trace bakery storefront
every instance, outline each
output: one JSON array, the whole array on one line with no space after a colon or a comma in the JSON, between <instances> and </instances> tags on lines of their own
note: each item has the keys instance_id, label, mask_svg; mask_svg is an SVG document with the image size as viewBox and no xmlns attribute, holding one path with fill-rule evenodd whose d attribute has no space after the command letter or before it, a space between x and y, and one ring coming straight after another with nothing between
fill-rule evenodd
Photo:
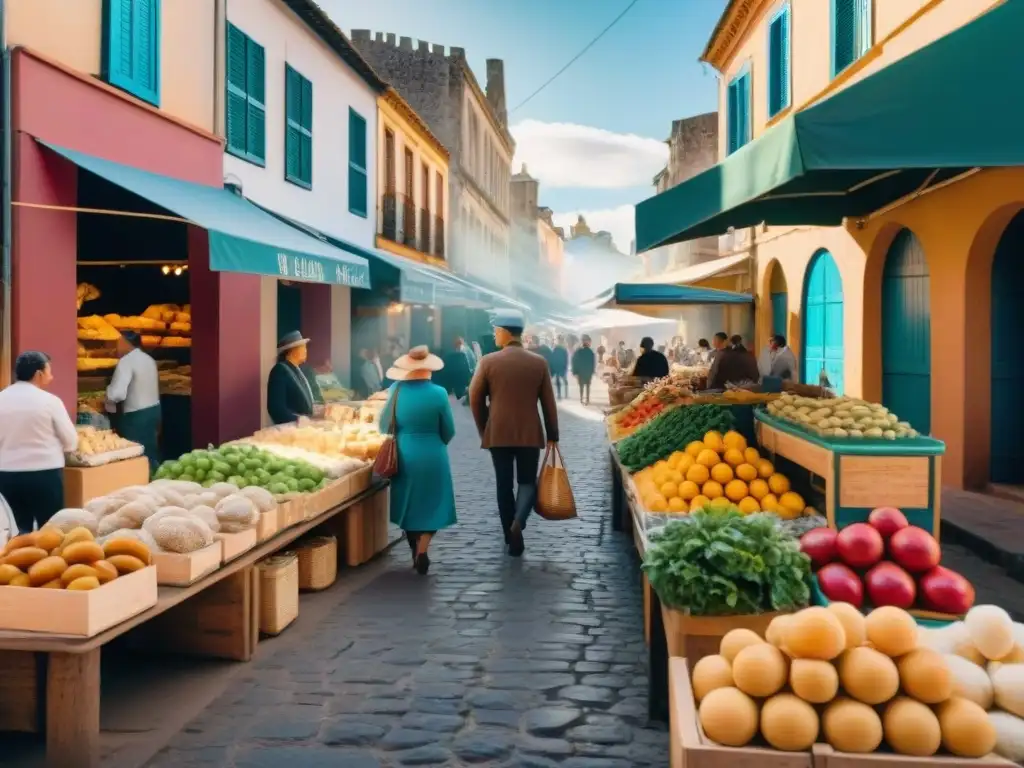
<instances>
[{"instance_id":1,"label":"bakery storefront","mask_svg":"<svg viewBox=\"0 0 1024 768\"><path fill-rule=\"evenodd\" d=\"M12 55L13 192L12 197L12 352L39 349L53 357L54 390L83 422L102 418L103 393L116 364L114 346L120 330L136 330L160 369L164 454L177 455L195 445L217 444L258 430L261 418L260 275L270 275L291 281L370 287L366 260L316 240L273 217L223 185L223 145L219 138L179 122L105 85L20 49Z\"/></svg>"}]
</instances>

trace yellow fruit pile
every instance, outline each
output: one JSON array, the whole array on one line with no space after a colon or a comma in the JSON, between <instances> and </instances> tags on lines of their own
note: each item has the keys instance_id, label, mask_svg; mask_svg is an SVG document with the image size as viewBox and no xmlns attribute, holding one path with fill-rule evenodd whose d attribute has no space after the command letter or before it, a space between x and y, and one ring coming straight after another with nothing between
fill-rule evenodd
<instances>
[{"instance_id":1,"label":"yellow fruit pile","mask_svg":"<svg viewBox=\"0 0 1024 768\"><path fill-rule=\"evenodd\" d=\"M775 750L807 751L820 737L840 753L872 753L884 742L896 753L929 758L941 749L960 757L977 758L989 754L996 745L996 731L983 707L959 694L943 654L918 646L918 627L909 613L891 606L877 608L866 617L850 604L833 602L829 607L810 607L795 614L778 616L769 624L765 640L749 629L733 629L722 638L719 654L700 659L693 668L692 687L702 728L711 740L730 747L742 747L760 734Z\"/></svg>"},{"instance_id":2,"label":"yellow fruit pile","mask_svg":"<svg viewBox=\"0 0 1024 768\"><path fill-rule=\"evenodd\" d=\"M663 460L636 473L633 478L645 509L652 512L669 512L684 513L700 509L721 509L735 505L744 515L762 511L772 512L784 519L793 519L804 513L805 503L800 495L790 490L789 480L775 470L771 462L761 457L757 449L748 446L745 438L737 432L729 431L724 436L714 430L705 434L702 441L695 441Z\"/></svg>"}]
</instances>

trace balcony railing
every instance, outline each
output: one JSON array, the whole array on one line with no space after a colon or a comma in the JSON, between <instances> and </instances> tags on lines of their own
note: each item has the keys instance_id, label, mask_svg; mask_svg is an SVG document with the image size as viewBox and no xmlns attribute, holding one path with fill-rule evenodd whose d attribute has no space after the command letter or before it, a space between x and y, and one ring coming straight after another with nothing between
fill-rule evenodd
<instances>
[{"instance_id":1,"label":"balcony railing","mask_svg":"<svg viewBox=\"0 0 1024 768\"><path fill-rule=\"evenodd\" d=\"M433 255L443 259L446 257L445 250L445 222L442 216L434 216L434 223Z\"/></svg>"},{"instance_id":2,"label":"balcony railing","mask_svg":"<svg viewBox=\"0 0 1024 768\"><path fill-rule=\"evenodd\" d=\"M385 192L381 200L380 216L381 226L381 234L384 238L397 243L398 231L398 210L396 196L393 192Z\"/></svg>"},{"instance_id":3,"label":"balcony railing","mask_svg":"<svg viewBox=\"0 0 1024 768\"><path fill-rule=\"evenodd\" d=\"M418 247L417 239L416 214L416 209L414 201L410 197L403 195L398 195L399 205L401 209L401 243L409 247L414 248Z\"/></svg>"},{"instance_id":4,"label":"balcony railing","mask_svg":"<svg viewBox=\"0 0 1024 768\"><path fill-rule=\"evenodd\" d=\"M381 197L379 215L380 233L383 238L415 249L424 254L445 258L445 223L442 217L434 215L427 209L417 208L413 200L404 195L386 191Z\"/></svg>"},{"instance_id":5,"label":"balcony railing","mask_svg":"<svg viewBox=\"0 0 1024 768\"><path fill-rule=\"evenodd\" d=\"M419 208L419 250L425 254L432 254L431 243L432 221L433 217L429 209Z\"/></svg>"}]
</instances>

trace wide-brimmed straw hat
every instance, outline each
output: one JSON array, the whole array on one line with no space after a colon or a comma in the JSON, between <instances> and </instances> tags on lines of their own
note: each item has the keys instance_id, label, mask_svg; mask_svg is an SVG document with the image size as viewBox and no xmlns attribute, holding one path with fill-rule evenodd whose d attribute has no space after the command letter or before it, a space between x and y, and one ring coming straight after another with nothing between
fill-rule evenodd
<instances>
[{"instance_id":1,"label":"wide-brimmed straw hat","mask_svg":"<svg viewBox=\"0 0 1024 768\"><path fill-rule=\"evenodd\" d=\"M406 354L398 358L386 374L387 378L396 381L407 379L412 372L425 371L435 372L443 369L444 363L441 358L430 353L427 346L418 346L413 348Z\"/></svg>"},{"instance_id":2,"label":"wide-brimmed straw hat","mask_svg":"<svg viewBox=\"0 0 1024 768\"><path fill-rule=\"evenodd\" d=\"M310 340L302 336L301 332L297 331L293 331L286 334L278 341L277 354L308 344Z\"/></svg>"}]
</instances>

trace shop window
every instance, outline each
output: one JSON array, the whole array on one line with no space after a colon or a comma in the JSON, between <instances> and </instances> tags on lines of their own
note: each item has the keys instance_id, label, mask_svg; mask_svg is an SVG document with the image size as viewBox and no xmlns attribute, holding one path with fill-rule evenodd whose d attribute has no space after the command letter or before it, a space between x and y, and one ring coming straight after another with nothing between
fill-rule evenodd
<instances>
[{"instance_id":1,"label":"shop window","mask_svg":"<svg viewBox=\"0 0 1024 768\"><path fill-rule=\"evenodd\" d=\"M731 81L728 86L727 97L728 101L727 106L728 153L731 154L750 141L750 72L748 64L742 72Z\"/></svg>"},{"instance_id":2,"label":"shop window","mask_svg":"<svg viewBox=\"0 0 1024 768\"><path fill-rule=\"evenodd\" d=\"M264 49L232 24L228 24L226 64L227 95L226 100L226 148L229 153L263 166L265 162L265 58Z\"/></svg>"},{"instance_id":3,"label":"shop window","mask_svg":"<svg viewBox=\"0 0 1024 768\"><path fill-rule=\"evenodd\" d=\"M832 77L836 76L861 57L872 45L872 0L831 0L831 37L832 59Z\"/></svg>"},{"instance_id":4,"label":"shop window","mask_svg":"<svg viewBox=\"0 0 1024 768\"><path fill-rule=\"evenodd\" d=\"M160 0L104 0L102 74L106 81L148 103L159 106L160 78Z\"/></svg>"},{"instance_id":5,"label":"shop window","mask_svg":"<svg viewBox=\"0 0 1024 768\"><path fill-rule=\"evenodd\" d=\"M366 120L350 107L349 114L349 170L348 181L349 211L354 214L366 218L368 209L367 140ZM389 191L393 193L394 189L394 141L392 133L389 159L390 165L388 172Z\"/></svg>"},{"instance_id":6,"label":"shop window","mask_svg":"<svg viewBox=\"0 0 1024 768\"><path fill-rule=\"evenodd\" d=\"M286 120L285 133L285 179L308 190L312 188L312 83L290 66L286 64L285 81Z\"/></svg>"},{"instance_id":7,"label":"shop window","mask_svg":"<svg viewBox=\"0 0 1024 768\"><path fill-rule=\"evenodd\" d=\"M770 118L790 106L790 69L791 55L790 32L790 7L787 3L770 20L768 30L768 109Z\"/></svg>"}]
</instances>

